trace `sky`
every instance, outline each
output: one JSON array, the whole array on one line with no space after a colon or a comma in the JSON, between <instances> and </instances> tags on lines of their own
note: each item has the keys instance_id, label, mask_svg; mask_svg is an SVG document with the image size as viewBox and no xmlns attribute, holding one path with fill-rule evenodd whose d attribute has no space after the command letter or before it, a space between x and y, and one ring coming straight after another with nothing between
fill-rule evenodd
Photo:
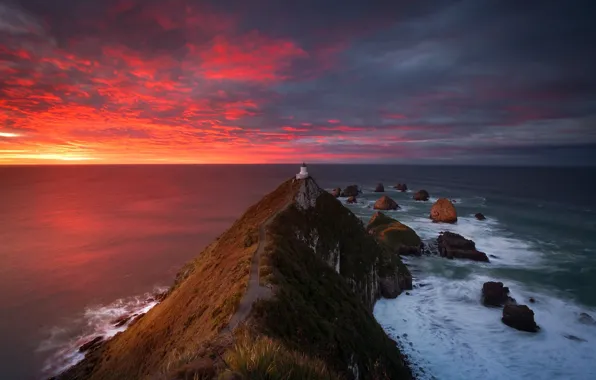
<instances>
[{"instance_id":1,"label":"sky","mask_svg":"<svg viewBox=\"0 0 596 380\"><path fill-rule=\"evenodd\" d=\"M0 164L87 163L282 163L286 162L551 165L596 164L596 37L596 4L587 0L310 0L292 1L270 0L0 0Z\"/></svg>"}]
</instances>

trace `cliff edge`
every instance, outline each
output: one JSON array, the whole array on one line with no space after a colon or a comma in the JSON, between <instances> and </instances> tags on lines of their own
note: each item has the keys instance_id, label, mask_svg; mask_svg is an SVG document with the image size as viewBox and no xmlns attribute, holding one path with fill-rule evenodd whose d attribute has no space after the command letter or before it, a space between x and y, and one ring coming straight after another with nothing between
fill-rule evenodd
<instances>
[{"instance_id":1,"label":"cliff edge","mask_svg":"<svg viewBox=\"0 0 596 380\"><path fill-rule=\"evenodd\" d=\"M396 254L390 252L367 233L361 221L330 194L320 188L312 177L302 180L290 179L252 206L234 224L195 259L183 267L164 300L124 331L87 354L84 360L57 377L64 380L83 379L103 380L114 379L278 379L411 379L411 373L396 345L385 333L372 315L373 304L380 296L382 286L393 286L398 289L411 286L411 276Z\"/></svg>"}]
</instances>

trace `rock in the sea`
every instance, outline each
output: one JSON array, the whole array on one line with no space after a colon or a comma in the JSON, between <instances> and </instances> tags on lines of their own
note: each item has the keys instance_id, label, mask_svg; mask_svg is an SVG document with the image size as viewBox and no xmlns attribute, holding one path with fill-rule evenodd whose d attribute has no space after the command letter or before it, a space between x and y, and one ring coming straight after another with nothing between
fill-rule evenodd
<instances>
[{"instance_id":1,"label":"rock in the sea","mask_svg":"<svg viewBox=\"0 0 596 380\"><path fill-rule=\"evenodd\" d=\"M439 198L433 205L430 213L430 217L434 222L453 223L457 222L457 213L455 207L452 202L445 198Z\"/></svg>"},{"instance_id":2,"label":"rock in the sea","mask_svg":"<svg viewBox=\"0 0 596 380\"><path fill-rule=\"evenodd\" d=\"M534 313L528 306L524 305L517 305L509 304L504 307L503 311L502 322L507 325L511 327L523 331L532 332L536 332L540 329L535 322L534 317Z\"/></svg>"},{"instance_id":3,"label":"rock in the sea","mask_svg":"<svg viewBox=\"0 0 596 380\"><path fill-rule=\"evenodd\" d=\"M414 194L413 199L417 201L428 201L430 197L429 193L425 190L420 190Z\"/></svg>"},{"instance_id":4,"label":"rock in the sea","mask_svg":"<svg viewBox=\"0 0 596 380\"><path fill-rule=\"evenodd\" d=\"M490 282L486 282L483 284L482 293L483 304L486 306L491 306L498 307L507 304L512 303L516 303L514 299L508 296L509 292L509 287L504 287L502 282Z\"/></svg>"},{"instance_id":5,"label":"rock in the sea","mask_svg":"<svg viewBox=\"0 0 596 380\"><path fill-rule=\"evenodd\" d=\"M596 322L593 317L588 314L584 312L581 312L579 316L579 322L583 324L590 325L596 325Z\"/></svg>"},{"instance_id":6,"label":"rock in the sea","mask_svg":"<svg viewBox=\"0 0 596 380\"><path fill-rule=\"evenodd\" d=\"M481 213L476 213L475 216L477 220L484 220L487 218Z\"/></svg>"},{"instance_id":7,"label":"rock in the sea","mask_svg":"<svg viewBox=\"0 0 596 380\"><path fill-rule=\"evenodd\" d=\"M382 196L381 198L376 201L374 205L374 209L379 210L397 210L399 207L397 203L394 200L387 196Z\"/></svg>"},{"instance_id":8,"label":"rock in the sea","mask_svg":"<svg viewBox=\"0 0 596 380\"><path fill-rule=\"evenodd\" d=\"M360 191L357 185L349 185L351 186L347 186L341 194L342 197L351 197L351 196L355 197L359 195Z\"/></svg>"},{"instance_id":9,"label":"rock in the sea","mask_svg":"<svg viewBox=\"0 0 596 380\"><path fill-rule=\"evenodd\" d=\"M530 297L529 300L530 303L535 303L536 302L534 298L532 297Z\"/></svg>"},{"instance_id":10,"label":"rock in the sea","mask_svg":"<svg viewBox=\"0 0 596 380\"><path fill-rule=\"evenodd\" d=\"M374 191L375 192L384 192L384 187L382 183L378 183Z\"/></svg>"},{"instance_id":11,"label":"rock in the sea","mask_svg":"<svg viewBox=\"0 0 596 380\"><path fill-rule=\"evenodd\" d=\"M404 192L408 190L407 185L407 184L403 183L405 184L398 183L400 184L397 184L394 188L402 192Z\"/></svg>"},{"instance_id":12,"label":"rock in the sea","mask_svg":"<svg viewBox=\"0 0 596 380\"><path fill-rule=\"evenodd\" d=\"M486 254L477 250L473 241L466 239L460 235L450 232L442 232L437 239L439 254L443 257L451 259L456 258L467 259L476 261L489 262L489 260Z\"/></svg>"},{"instance_id":13,"label":"rock in the sea","mask_svg":"<svg viewBox=\"0 0 596 380\"><path fill-rule=\"evenodd\" d=\"M573 341L582 342L586 342L588 341L584 339L573 335L568 334L564 334L563 336L568 339Z\"/></svg>"},{"instance_id":14,"label":"rock in the sea","mask_svg":"<svg viewBox=\"0 0 596 380\"><path fill-rule=\"evenodd\" d=\"M367 230L373 235L386 247L392 252L402 255L420 255L424 244L414 230L394 219L387 216L381 212L376 212L370 220L367 226Z\"/></svg>"},{"instance_id":15,"label":"rock in the sea","mask_svg":"<svg viewBox=\"0 0 596 380\"><path fill-rule=\"evenodd\" d=\"M394 275L383 277L379 279L379 289L382 297L385 298L391 299L395 298L401 294L405 290L412 290L412 279L411 275L407 275L395 273Z\"/></svg>"},{"instance_id":16,"label":"rock in the sea","mask_svg":"<svg viewBox=\"0 0 596 380\"><path fill-rule=\"evenodd\" d=\"M79 352L84 352L92 350L96 348L103 343L104 339L103 336L98 336L85 343L79 347Z\"/></svg>"},{"instance_id":17,"label":"rock in the sea","mask_svg":"<svg viewBox=\"0 0 596 380\"><path fill-rule=\"evenodd\" d=\"M126 323L134 316L130 314L126 314L110 322L115 327L120 327L126 324Z\"/></svg>"},{"instance_id":18,"label":"rock in the sea","mask_svg":"<svg viewBox=\"0 0 596 380\"><path fill-rule=\"evenodd\" d=\"M348 196L347 203L349 204L353 204L357 203L357 199L356 196L350 196L349 198Z\"/></svg>"}]
</instances>

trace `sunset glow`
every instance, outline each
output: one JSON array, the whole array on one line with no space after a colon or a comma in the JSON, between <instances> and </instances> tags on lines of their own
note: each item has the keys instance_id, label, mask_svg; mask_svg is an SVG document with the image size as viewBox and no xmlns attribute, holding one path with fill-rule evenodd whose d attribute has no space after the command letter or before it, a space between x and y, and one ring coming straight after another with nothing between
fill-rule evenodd
<instances>
[{"instance_id":1,"label":"sunset glow","mask_svg":"<svg viewBox=\"0 0 596 380\"><path fill-rule=\"evenodd\" d=\"M455 159L474 162L478 156L491 159L542 151L554 144L570 146L596 143L593 108L586 106L594 97L596 87L582 77L591 73L590 54L581 50L583 41L578 41L580 60L573 60L573 54L554 54L566 46L537 34L529 36L542 44L527 43L535 51L506 49L528 25L516 22L514 9L504 15L512 32L503 32L498 52L487 46L486 54L474 55L482 36L492 32L476 25L485 15L452 4L426 8L403 3L371 8L336 7L322 18L313 7L292 5L281 7L270 1L248 1L245 6L225 7L214 1L172 0L161 1L119 0L80 2L68 0L58 5L21 0L0 5L0 162L14 164L47 163L264 163L313 161L322 162L382 162ZM537 70L529 54L540 55L543 48L554 52L540 61L544 71ZM432 37L436 19L442 19L445 39ZM467 23L475 25L475 36L461 34ZM541 71L559 74L555 77L540 76ZM520 80L508 80L517 72ZM460 11L462 17L448 18Z\"/></svg>"}]
</instances>

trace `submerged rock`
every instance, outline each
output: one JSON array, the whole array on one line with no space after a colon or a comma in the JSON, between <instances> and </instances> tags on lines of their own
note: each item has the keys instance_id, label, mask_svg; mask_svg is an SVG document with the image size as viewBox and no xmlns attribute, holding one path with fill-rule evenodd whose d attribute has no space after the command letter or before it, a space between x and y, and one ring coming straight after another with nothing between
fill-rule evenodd
<instances>
[{"instance_id":1,"label":"submerged rock","mask_svg":"<svg viewBox=\"0 0 596 380\"><path fill-rule=\"evenodd\" d=\"M331 194L336 198L340 197L341 193L341 189L340 188L336 188L331 191Z\"/></svg>"},{"instance_id":2,"label":"submerged rock","mask_svg":"<svg viewBox=\"0 0 596 380\"><path fill-rule=\"evenodd\" d=\"M375 189L374 192L384 192L384 187L382 183L380 183L378 184L377 185Z\"/></svg>"},{"instance_id":3,"label":"submerged rock","mask_svg":"<svg viewBox=\"0 0 596 380\"><path fill-rule=\"evenodd\" d=\"M476 213L475 216L477 220L484 220L487 218L481 213Z\"/></svg>"},{"instance_id":4,"label":"submerged rock","mask_svg":"<svg viewBox=\"0 0 596 380\"><path fill-rule=\"evenodd\" d=\"M360 193L360 191L357 185L349 185L351 186L347 186L341 194L342 197L351 197L351 196L355 197L359 195Z\"/></svg>"},{"instance_id":5,"label":"submerged rock","mask_svg":"<svg viewBox=\"0 0 596 380\"><path fill-rule=\"evenodd\" d=\"M533 332L537 332L539 328L534 319L534 313L528 306L524 305L505 305L503 311L502 322L507 325L518 330L522 331Z\"/></svg>"},{"instance_id":6,"label":"submerged rock","mask_svg":"<svg viewBox=\"0 0 596 380\"><path fill-rule=\"evenodd\" d=\"M429 193L425 190L420 190L414 194L413 199L417 201L428 201L430 197Z\"/></svg>"},{"instance_id":7,"label":"submerged rock","mask_svg":"<svg viewBox=\"0 0 596 380\"><path fill-rule=\"evenodd\" d=\"M372 234L386 247L392 252L402 255L420 255L424 244L414 230L394 219L387 216L381 212L376 212L370 220L367 226L367 230Z\"/></svg>"},{"instance_id":8,"label":"submerged rock","mask_svg":"<svg viewBox=\"0 0 596 380\"><path fill-rule=\"evenodd\" d=\"M489 260L486 254L477 250L473 241L465 238L458 234L450 232L441 232L437 240L438 244L438 248L440 256L452 259L456 258L474 260L474 261L489 262Z\"/></svg>"},{"instance_id":9,"label":"submerged rock","mask_svg":"<svg viewBox=\"0 0 596 380\"><path fill-rule=\"evenodd\" d=\"M455 207L452 202L445 198L439 198L433 205L430 213L430 217L434 222L453 223L457 222L457 213Z\"/></svg>"},{"instance_id":10,"label":"submerged rock","mask_svg":"<svg viewBox=\"0 0 596 380\"><path fill-rule=\"evenodd\" d=\"M126 323L134 316L130 314L126 314L110 322L115 327L120 327L126 324Z\"/></svg>"},{"instance_id":11,"label":"submerged rock","mask_svg":"<svg viewBox=\"0 0 596 380\"><path fill-rule=\"evenodd\" d=\"M374 205L374 209L379 210L397 210L399 207L397 203L394 200L387 196L382 196L381 198L376 201Z\"/></svg>"},{"instance_id":12,"label":"submerged rock","mask_svg":"<svg viewBox=\"0 0 596 380\"><path fill-rule=\"evenodd\" d=\"M85 343L79 347L79 352L84 352L92 350L96 348L104 342L104 337L102 336L98 336Z\"/></svg>"},{"instance_id":13,"label":"submerged rock","mask_svg":"<svg viewBox=\"0 0 596 380\"><path fill-rule=\"evenodd\" d=\"M407 185L407 184L403 183L405 184L402 184L400 183L393 187L396 189L402 192L404 192L408 190Z\"/></svg>"},{"instance_id":14,"label":"submerged rock","mask_svg":"<svg viewBox=\"0 0 596 380\"><path fill-rule=\"evenodd\" d=\"M583 324L590 325L596 325L596 322L593 317L588 314L584 312L581 312L579 316L579 322Z\"/></svg>"},{"instance_id":15,"label":"submerged rock","mask_svg":"<svg viewBox=\"0 0 596 380\"><path fill-rule=\"evenodd\" d=\"M504 287L502 282L494 282L484 282L482 290L482 298L484 306L492 306L497 307L502 306L509 303L515 303L514 299L508 296L509 292L509 287Z\"/></svg>"},{"instance_id":16,"label":"submerged rock","mask_svg":"<svg viewBox=\"0 0 596 380\"><path fill-rule=\"evenodd\" d=\"M568 339L573 341L582 342L586 342L588 341L584 339L570 334L564 334L563 336Z\"/></svg>"},{"instance_id":17,"label":"submerged rock","mask_svg":"<svg viewBox=\"0 0 596 380\"><path fill-rule=\"evenodd\" d=\"M353 204L357 203L357 198L354 196L350 196L349 198L348 196L347 203L349 204Z\"/></svg>"}]
</instances>

